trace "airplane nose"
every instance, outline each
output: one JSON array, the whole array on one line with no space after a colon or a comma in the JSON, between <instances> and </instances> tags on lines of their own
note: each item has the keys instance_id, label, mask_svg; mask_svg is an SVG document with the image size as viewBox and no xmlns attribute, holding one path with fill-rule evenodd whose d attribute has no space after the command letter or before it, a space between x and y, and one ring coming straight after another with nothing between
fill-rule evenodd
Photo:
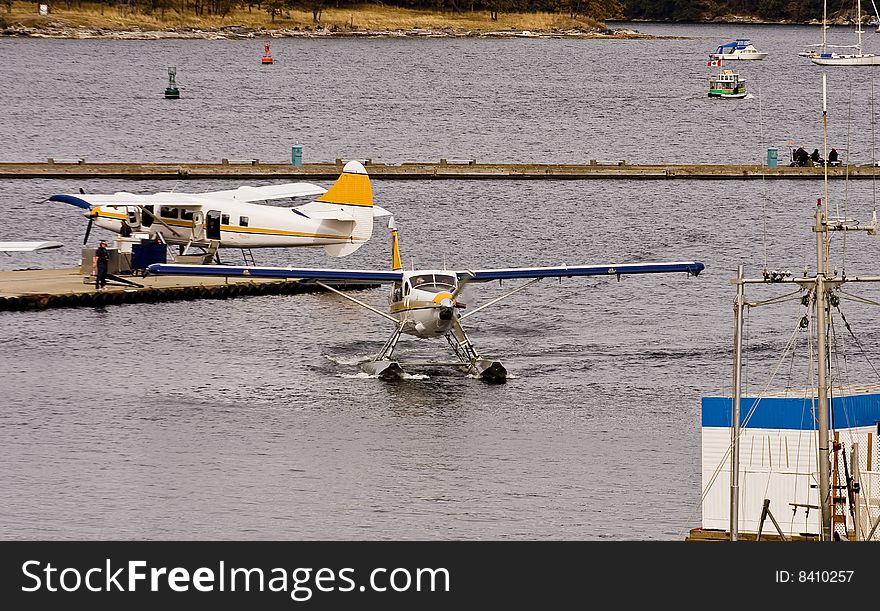
<instances>
[{"instance_id":1,"label":"airplane nose","mask_svg":"<svg viewBox=\"0 0 880 611\"><path fill-rule=\"evenodd\" d=\"M441 320L447 321L452 319L454 311L455 306L455 302L450 298L445 298L440 301L439 315L438 315Z\"/></svg>"}]
</instances>

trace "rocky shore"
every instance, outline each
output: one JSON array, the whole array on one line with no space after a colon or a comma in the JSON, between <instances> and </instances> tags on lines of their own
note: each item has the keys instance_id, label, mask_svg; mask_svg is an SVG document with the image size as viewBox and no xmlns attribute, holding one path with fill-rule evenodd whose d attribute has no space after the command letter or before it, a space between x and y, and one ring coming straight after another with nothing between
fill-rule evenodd
<instances>
[{"instance_id":1,"label":"rocky shore","mask_svg":"<svg viewBox=\"0 0 880 611\"><path fill-rule=\"evenodd\" d=\"M165 39L235 39L301 37L364 37L473 38L479 37L530 38L654 38L636 31L627 29L597 29L589 30L575 29L543 31L515 30L488 31L452 28L432 29L417 28L389 30L372 30L340 27L278 29L256 28L232 25L214 29L174 28L155 30L133 28L129 30L112 30L99 28L73 27L50 22L38 27L30 27L19 24L12 24L0 29L0 36L38 38L140 40Z\"/></svg>"}]
</instances>

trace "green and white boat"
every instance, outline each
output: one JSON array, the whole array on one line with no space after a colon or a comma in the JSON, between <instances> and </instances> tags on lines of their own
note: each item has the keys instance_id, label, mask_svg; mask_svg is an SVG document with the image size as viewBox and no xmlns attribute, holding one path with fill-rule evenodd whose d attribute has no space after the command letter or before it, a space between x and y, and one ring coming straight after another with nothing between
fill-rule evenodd
<instances>
[{"instance_id":1,"label":"green and white boat","mask_svg":"<svg viewBox=\"0 0 880 611\"><path fill-rule=\"evenodd\" d=\"M745 80L740 78L739 74L729 69L722 69L720 73L709 78L709 88L708 97L733 98L746 98L747 92Z\"/></svg>"}]
</instances>

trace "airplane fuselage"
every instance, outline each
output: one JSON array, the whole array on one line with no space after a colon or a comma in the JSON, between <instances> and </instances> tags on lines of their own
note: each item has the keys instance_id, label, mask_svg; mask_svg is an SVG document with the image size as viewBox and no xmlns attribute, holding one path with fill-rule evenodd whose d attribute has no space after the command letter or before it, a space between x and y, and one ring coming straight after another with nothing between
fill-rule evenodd
<instances>
[{"instance_id":1,"label":"airplane fuselage","mask_svg":"<svg viewBox=\"0 0 880 611\"><path fill-rule=\"evenodd\" d=\"M356 242L360 239L351 235L352 223L321 219L310 219L293 208L241 202L207 204L196 206L191 202L182 202L180 206L168 205L145 205L146 213L137 206L96 206L87 215L93 216L95 224L101 228L120 233L123 218L135 232L148 232L152 235L159 233L167 244L205 244L218 240L220 247L245 248L311 246Z\"/></svg>"},{"instance_id":2,"label":"airplane fuselage","mask_svg":"<svg viewBox=\"0 0 880 611\"><path fill-rule=\"evenodd\" d=\"M391 295L389 299L391 315L405 324L402 332L422 338L445 336L451 329L459 316L457 304L453 296L458 284L457 275L453 272L442 270L421 270L404 273L401 283L393 283Z\"/></svg>"}]
</instances>

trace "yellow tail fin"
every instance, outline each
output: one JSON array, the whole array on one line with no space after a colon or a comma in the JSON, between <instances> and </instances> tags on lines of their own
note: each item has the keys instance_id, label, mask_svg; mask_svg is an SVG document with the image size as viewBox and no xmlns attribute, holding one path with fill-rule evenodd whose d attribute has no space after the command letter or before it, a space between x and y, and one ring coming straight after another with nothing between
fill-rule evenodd
<instances>
[{"instance_id":1,"label":"yellow tail fin","mask_svg":"<svg viewBox=\"0 0 880 611\"><path fill-rule=\"evenodd\" d=\"M399 246L398 230L395 228L391 231L392 237L392 271L402 270L403 268L400 255Z\"/></svg>"},{"instance_id":2,"label":"yellow tail fin","mask_svg":"<svg viewBox=\"0 0 880 611\"><path fill-rule=\"evenodd\" d=\"M335 183L322 195L315 201L333 204L367 207L373 207L372 190L370 180L363 165L357 161L349 161L344 167L342 173Z\"/></svg>"}]
</instances>

